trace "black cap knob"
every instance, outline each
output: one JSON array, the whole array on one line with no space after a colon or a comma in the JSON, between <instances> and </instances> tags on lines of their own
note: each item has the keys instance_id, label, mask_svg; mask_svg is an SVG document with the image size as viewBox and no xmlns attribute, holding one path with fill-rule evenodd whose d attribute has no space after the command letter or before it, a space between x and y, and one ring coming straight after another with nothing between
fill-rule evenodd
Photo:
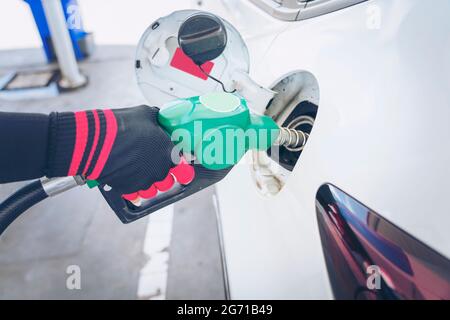
<instances>
[{"instance_id":1,"label":"black cap knob","mask_svg":"<svg viewBox=\"0 0 450 320\"><path fill-rule=\"evenodd\" d=\"M180 47L186 55L190 57L197 65L201 65L205 62L217 58L225 49L227 42L227 36L226 29L221 19L211 14L203 13L199 13L191 16L181 25L178 34L178 42Z\"/></svg>"}]
</instances>

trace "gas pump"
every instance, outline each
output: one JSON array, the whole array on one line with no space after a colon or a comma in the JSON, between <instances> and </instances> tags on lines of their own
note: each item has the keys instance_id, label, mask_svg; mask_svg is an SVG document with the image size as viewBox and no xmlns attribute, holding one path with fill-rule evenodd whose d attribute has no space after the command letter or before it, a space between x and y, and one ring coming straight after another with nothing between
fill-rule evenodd
<instances>
[{"instance_id":1,"label":"gas pump","mask_svg":"<svg viewBox=\"0 0 450 320\"><path fill-rule=\"evenodd\" d=\"M176 12L153 23L144 34L139 43L136 58L136 72L139 85L145 97L153 104L162 106L158 118L158 123L174 141L175 132L183 132L188 135L177 146L181 148L184 169L189 169L189 179L178 179L171 188L137 205L106 185L90 181L81 176L50 179L44 178L25 187L0 204L0 234L17 217L28 208L49 196L55 195L74 187L87 183L89 187L98 187L105 199L123 223L131 222L201 190L223 179L241 159L248 150L264 150L280 145L296 148L303 147L308 139L308 134L301 131L279 127L273 119L258 112L263 109L273 96L273 92L258 85L248 75L249 61L247 49L238 32L227 22L216 16L200 11L185 10ZM213 136L222 138L219 148L219 161L206 159L204 152L218 141ZM249 130L254 133L254 139L247 139L246 134ZM243 133L243 140L236 145L236 138ZM197 131L197 126L204 127L203 131Z\"/></svg>"}]
</instances>

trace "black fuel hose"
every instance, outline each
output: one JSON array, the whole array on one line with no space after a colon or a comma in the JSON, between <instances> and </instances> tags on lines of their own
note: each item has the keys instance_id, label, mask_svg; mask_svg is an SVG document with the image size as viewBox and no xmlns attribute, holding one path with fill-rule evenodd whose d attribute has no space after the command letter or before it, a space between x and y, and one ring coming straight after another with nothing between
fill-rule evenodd
<instances>
[{"instance_id":1,"label":"black fuel hose","mask_svg":"<svg viewBox=\"0 0 450 320\"><path fill-rule=\"evenodd\" d=\"M37 180L25 186L17 191L4 201L0 205L0 236L8 226L25 211L41 201L47 198L48 196L44 190L41 181Z\"/></svg>"}]
</instances>

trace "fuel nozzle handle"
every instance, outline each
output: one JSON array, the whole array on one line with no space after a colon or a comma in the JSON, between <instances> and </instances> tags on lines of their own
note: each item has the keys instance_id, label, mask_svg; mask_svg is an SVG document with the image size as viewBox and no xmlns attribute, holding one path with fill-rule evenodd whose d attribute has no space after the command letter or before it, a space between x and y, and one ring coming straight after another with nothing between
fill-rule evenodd
<instances>
[{"instance_id":1,"label":"fuel nozzle handle","mask_svg":"<svg viewBox=\"0 0 450 320\"><path fill-rule=\"evenodd\" d=\"M292 151L301 151L308 138L308 134L298 130L279 126L272 118L261 114L251 113L244 98L235 94L222 92L214 92L200 96L176 100L167 105L159 112L158 122L171 137L183 137L178 145L184 154L193 154L200 164L210 170L219 170L231 167L237 163L249 149L264 151L274 145L283 146ZM181 134L180 130L185 133Z\"/></svg>"},{"instance_id":2,"label":"fuel nozzle handle","mask_svg":"<svg viewBox=\"0 0 450 320\"><path fill-rule=\"evenodd\" d=\"M288 148L302 149L309 135L301 131L288 128L281 128L271 117L261 114L251 113L244 98L236 94L223 92L213 92L205 95L171 101L161 108L158 114L158 123L166 132L177 146L176 151L182 153L194 170L194 178L189 184L184 184L179 181L169 190L158 192L156 196L150 199L143 201L137 205L125 199L114 189L107 189L104 184L99 186L100 191L110 206L124 223L133 221L202 190L216 183L225 177L240 160L248 150L267 151L272 145L282 145Z\"/></svg>"}]
</instances>

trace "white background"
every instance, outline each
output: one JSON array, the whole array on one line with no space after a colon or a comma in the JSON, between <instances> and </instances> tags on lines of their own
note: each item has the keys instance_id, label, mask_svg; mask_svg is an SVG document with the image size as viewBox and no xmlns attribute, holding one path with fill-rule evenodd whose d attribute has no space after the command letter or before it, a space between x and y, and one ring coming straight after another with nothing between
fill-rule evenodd
<instances>
[{"instance_id":1,"label":"white background","mask_svg":"<svg viewBox=\"0 0 450 320\"><path fill-rule=\"evenodd\" d=\"M152 0L79 0L80 9L85 30L94 32L95 44L117 44L136 45L140 37L146 28L156 19L173 11L185 8L189 8L193 1L189 0L151 1ZM34 47L40 47L41 44L38 32L30 9L27 3L21 0L2 0L0 4L0 49L12 49Z\"/></svg>"}]
</instances>

